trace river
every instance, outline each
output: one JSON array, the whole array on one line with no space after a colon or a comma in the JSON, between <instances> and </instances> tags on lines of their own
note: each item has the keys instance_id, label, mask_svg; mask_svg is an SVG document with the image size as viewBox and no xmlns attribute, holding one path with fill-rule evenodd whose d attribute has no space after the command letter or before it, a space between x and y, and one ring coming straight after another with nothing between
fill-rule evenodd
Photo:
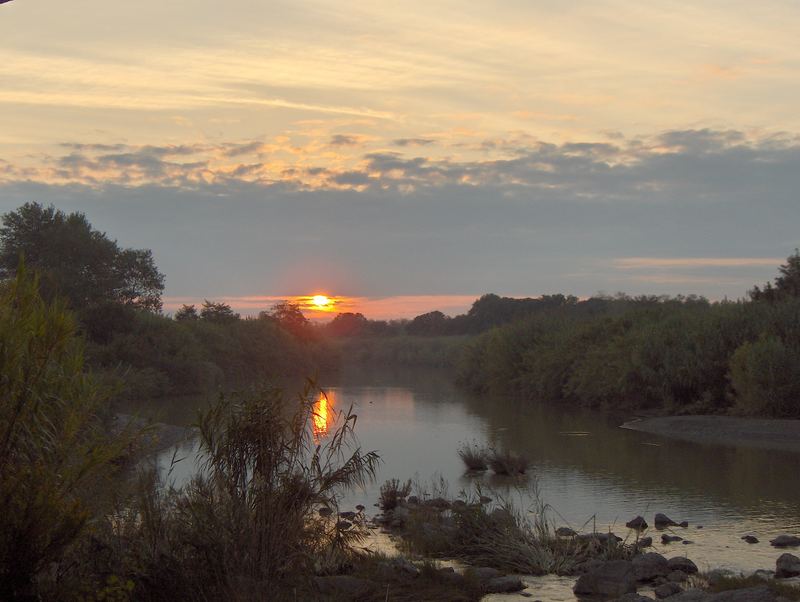
<instances>
[{"instance_id":1,"label":"river","mask_svg":"<svg viewBox=\"0 0 800 602\"><path fill-rule=\"evenodd\" d=\"M783 533L800 534L800 480L797 473L799 454L751 448L690 443L619 428L628 417L517 400L470 395L454 386L448 374L439 371L351 369L320 381L328 392L328 416L351 405L358 416L356 431L361 449L378 451L383 461L374 484L350 493L341 506L346 510L359 503L375 511L380 485L388 478L411 479L428 488L445 481L452 497L479 484L526 505L529 501L508 483L489 476L467 476L457 452L460 444L473 442L515 451L531 459L530 478L535 480L541 499L550 506L553 523L579 529L612 530L624 538L627 533L624 523L640 514L652 524L653 514L661 511L677 521L689 521L689 528L674 528L674 533L694 543L662 545L654 529L655 550L668 556L686 555L702 569L719 568L748 572L761 568L772 569L780 552L768 544L769 539ZM195 414L196 402L169 407L166 414L171 422L188 424ZM173 476L180 481L193 469L191 444L178 451L188 458L174 468ZM548 582L555 587L552 599L558 599L569 590L566 582ZM740 536L754 534L761 542L747 545ZM159 460L166 465L173 454L164 452Z\"/></svg>"}]
</instances>

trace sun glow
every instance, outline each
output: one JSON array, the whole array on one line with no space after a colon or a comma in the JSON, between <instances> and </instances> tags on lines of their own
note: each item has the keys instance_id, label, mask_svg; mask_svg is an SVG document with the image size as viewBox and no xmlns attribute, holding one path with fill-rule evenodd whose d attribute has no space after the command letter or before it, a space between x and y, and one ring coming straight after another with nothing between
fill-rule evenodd
<instances>
[{"instance_id":1,"label":"sun glow","mask_svg":"<svg viewBox=\"0 0 800 602\"><path fill-rule=\"evenodd\" d=\"M312 300L313 304L319 308L324 308L328 306L331 302L327 296L323 295L313 295Z\"/></svg>"}]
</instances>

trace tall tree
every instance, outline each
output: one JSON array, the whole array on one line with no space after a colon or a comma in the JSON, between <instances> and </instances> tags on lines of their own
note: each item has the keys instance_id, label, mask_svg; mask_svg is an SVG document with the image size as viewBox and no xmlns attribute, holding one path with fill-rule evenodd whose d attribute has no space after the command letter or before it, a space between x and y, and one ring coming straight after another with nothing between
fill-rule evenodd
<instances>
[{"instance_id":1,"label":"tall tree","mask_svg":"<svg viewBox=\"0 0 800 602\"><path fill-rule=\"evenodd\" d=\"M788 298L800 298L800 250L796 249L794 253L788 257L786 263L779 266L779 274L774 281L774 285L770 283L766 283L763 289L757 286L749 293L752 300L757 301L776 301Z\"/></svg>"},{"instance_id":2,"label":"tall tree","mask_svg":"<svg viewBox=\"0 0 800 602\"><path fill-rule=\"evenodd\" d=\"M25 258L26 265L40 274L41 292L47 300L62 295L76 310L87 310L110 302L156 311L161 309L161 297L164 287L164 277L156 267L150 250L120 248L118 244L91 226L84 214L76 212L67 214L51 206L45 207L38 203L27 203L16 210L3 215L0 231L0 277L7 279L14 276L21 256Z\"/></svg>"}]
</instances>

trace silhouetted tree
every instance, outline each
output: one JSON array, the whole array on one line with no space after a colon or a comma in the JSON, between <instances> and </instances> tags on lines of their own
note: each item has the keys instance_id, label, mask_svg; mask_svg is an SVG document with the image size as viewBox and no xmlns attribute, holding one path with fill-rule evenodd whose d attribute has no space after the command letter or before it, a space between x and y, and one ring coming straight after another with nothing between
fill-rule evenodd
<instances>
[{"instance_id":1,"label":"silhouetted tree","mask_svg":"<svg viewBox=\"0 0 800 602\"><path fill-rule=\"evenodd\" d=\"M203 321L218 323L228 323L237 321L241 316L237 313L233 312L231 306L222 302L212 302L205 299L200 311L200 317Z\"/></svg>"},{"instance_id":2,"label":"silhouetted tree","mask_svg":"<svg viewBox=\"0 0 800 602\"><path fill-rule=\"evenodd\" d=\"M370 326L370 322L360 313L347 312L338 314L326 327L327 332L332 336L343 337L349 337L361 335L366 333Z\"/></svg>"},{"instance_id":3,"label":"silhouetted tree","mask_svg":"<svg viewBox=\"0 0 800 602\"><path fill-rule=\"evenodd\" d=\"M199 316L195 305L191 305L183 304L180 309L177 310L173 318L177 321L195 321L199 319Z\"/></svg>"},{"instance_id":4,"label":"silhouetted tree","mask_svg":"<svg viewBox=\"0 0 800 602\"><path fill-rule=\"evenodd\" d=\"M309 334L309 322L302 312L298 304L286 301L274 305L268 312L262 312L259 316L261 319L270 318L274 320L285 330L297 336L305 336Z\"/></svg>"},{"instance_id":5,"label":"silhouetted tree","mask_svg":"<svg viewBox=\"0 0 800 602\"><path fill-rule=\"evenodd\" d=\"M779 276L775 278L774 285L768 282L762 289L757 286L749 292L751 299L755 301L763 301L772 302L781 300L787 298L795 298L800 297L800 251L796 248L794 254L788 257L786 263L779 267Z\"/></svg>"},{"instance_id":6,"label":"silhouetted tree","mask_svg":"<svg viewBox=\"0 0 800 602\"><path fill-rule=\"evenodd\" d=\"M3 216L0 231L0 277L7 279L14 276L21 255L25 257L26 266L39 274L41 291L45 298L65 297L73 308L83 311L111 301L152 311L160 311L165 278L156 268L151 251L139 249L123 249L113 240L93 228L82 212L66 214L52 206L44 207L38 203L27 203L18 209Z\"/></svg>"}]
</instances>

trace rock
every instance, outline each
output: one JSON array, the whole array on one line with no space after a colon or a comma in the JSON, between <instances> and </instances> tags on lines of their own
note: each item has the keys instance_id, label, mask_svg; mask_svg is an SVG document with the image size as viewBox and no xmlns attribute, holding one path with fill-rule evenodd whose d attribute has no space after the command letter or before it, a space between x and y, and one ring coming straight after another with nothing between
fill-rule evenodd
<instances>
[{"instance_id":1,"label":"rock","mask_svg":"<svg viewBox=\"0 0 800 602\"><path fill-rule=\"evenodd\" d=\"M339 520L336 525L337 529L342 530L346 530L352 527L353 523L350 522L345 520Z\"/></svg>"},{"instance_id":2,"label":"rock","mask_svg":"<svg viewBox=\"0 0 800 602\"><path fill-rule=\"evenodd\" d=\"M415 566L412 562L404 558L396 558L387 562L387 565L396 572L410 576L417 576L420 572L419 568Z\"/></svg>"},{"instance_id":3,"label":"rock","mask_svg":"<svg viewBox=\"0 0 800 602\"><path fill-rule=\"evenodd\" d=\"M680 583L684 582L688 580L687 574L682 571L678 570L674 570L667 575L667 580L670 582Z\"/></svg>"},{"instance_id":4,"label":"rock","mask_svg":"<svg viewBox=\"0 0 800 602\"><path fill-rule=\"evenodd\" d=\"M467 505L465 501L461 500L454 500L452 503L452 507L453 509L458 508L462 509L466 507Z\"/></svg>"},{"instance_id":5,"label":"rock","mask_svg":"<svg viewBox=\"0 0 800 602\"><path fill-rule=\"evenodd\" d=\"M759 569L754 572L754 576L766 581L773 579L776 575L775 571L772 571L763 569Z\"/></svg>"},{"instance_id":6,"label":"rock","mask_svg":"<svg viewBox=\"0 0 800 602\"><path fill-rule=\"evenodd\" d=\"M655 527L658 529L663 529L670 526L678 526L678 523L677 523L662 513L656 513L654 520Z\"/></svg>"},{"instance_id":7,"label":"rock","mask_svg":"<svg viewBox=\"0 0 800 602\"><path fill-rule=\"evenodd\" d=\"M759 541L755 536L751 535L746 535L740 538L750 544L754 544L759 543Z\"/></svg>"},{"instance_id":8,"label":"rock","mask_svg":"<svg viewBox=\"0 0 800 602\"><path fill-rule=\"evenodd\" d=\"M788 553L784 553L776 560L776 570L775 574L776 578L785 578L794 577L800 575L800 558Z\"/></svg>"},{"instance_id":9,"label":"rock","mask_svg":"<svg viewBox=\"0 0 800 602\"><path fill-rule=\"evenodd\" d=\"M681 586L676 583L671 582L665 583L655 588L654 592L657 599L661 599L670 597L683 591L682 590Z\"/></svg>"},{"instance_id":10,"label":"rock","mask_svg":"<svg viewBox=\"0 0 800 602\"><path fill-rule=\"evenodd\" d=\"M718 584L725 579L736 575L733 572L727 569L713 569L706 574L706 578L710 586L714 586Z\"/></svg>"},{"instance_id":11,"label":"rock","mask_svg":"<svg viewBox=\"0 0 800 602\"><path fill-rule=\"evenodd\" d=\"M623 539L612 533L591 533L589 534L581 534L576 536L577 540L583 543L597 543L608 546L609 545L614 545Z\"/></svg>"},{"instance_id":12,"label":"rock","mask_svg":"<svg viewBox=\"0 0 800 602\"><path fill-rule=\"evenodd\" d=\"M484 586L483 590L487 593L508 593L521 591L526 587L522 581L518 577L510 576L503 576L490 579Z\"/></svg>"},{"instance_id":13,"label":"rock","mask_svg":"<svg viewBox=\"0 0 800 602\"><path fill-rule=\"evenodd\" d=\"M491 567L470 567L465 572L466 574L471 576L481 582L485 582L498 577L502 576L501 571Z\"/></svg>"},{"instance_id":14,"label":"rock","mask_svg":"<svg viewBox=\"0 0 800 602\"><path fill-rule=\"evenodd\" d=\"M341 597L346 596L350 599L361 597L368 593L374 586L373 582L348 575L335 575L333 576L319 576L313 578L314 583L321 593L327 595L332 595Z\"/></svg>"},{"instance_id":15,"label":"rock","mask_svg":"<svg viewBox=\"0 0 800 602\"><path fill-rule=\"evenodd\" d=\"M575 595L598 595L610 597L618 597L628 593L636 592L636 579L632 563L624 560L614 560L605 562L579 577L573 589Z\"/></svg>"},{"instance_id":16,"label":"rock","mask_svg":"<svg viewBox=\"0 0 800 602\"><path fill-rule=\"evenodd\" d=\"M683 528L688 528L689 524L688 521L682 521L677 525Z\"/></svg>"},{"instance_id":17,"label":"rock","mask_svg":"<svg viewBox=\"0 0 800 602\"><path fill-rule=\"evenodd\" d=\"M676 570L681 571L687 574L694 574L698 573L698 568L694 562L687 558L678 556L668 559L668 565L670 570L672 571Z\"/></svg>"},{"instance_id":18,"label":"rock","mask_svg":"<svg viewBox=\"0 0 800 602\"><path fill-rule=\"evenodd\" d=\"M460 587L465 578L462 574L455 571L453 567L444 567L439 569L438 568L438 573L441 578L445 581L452 584Z\"/></svg>"},{"instance_id":19,"label":"rock","mask_svg":"<svg viewBox=\"0 0 800 602\"><path fill-rule=\"evenodd\" d=\"M795 536L787 535L781 535L776 538L772 540L770 540L770 544L775 547L794 547L800 545L800 538Z\"/></svg>"},{"instance_id":20,"label":"rock","mask_svg":"<svg viewBox=\"0 0 800 602\"><path fill-rule=\"evenodd\" d=\"M639 549L644 548L651 547L653 542L653 541L652 537L647 537L641 538L636 544Z\"/></svg>"},{"instance_id":21,"label":"rock","mask_svg":"<svg viewBox=\"0 0 800 602\"><path fill-rule=\"evenodd\" d=\"M702 529L705 527L702 525L697 525L696 528L698 529Z\"/></svg>"},{"instance_id":22,"label":"rock","mask_svg":"<svg viewBox=\"0 0 800 602\"><path fill-rule=\"evenodd\" d=\"M411 505L417 505L419 504L419 500L418 496L412 495L407 498L407 503Z\"/></svg>"},{"instance_id":23,"label":"rock","mask_svg":"<svg viewBox=\"0 0 800 602\"><path fill-rule=\"evenodd\" d=\"M479 502L482 504L487 504L492 502L492 498L491 498L487 496L481 495L479 499Z\"/></svg>"},{"instance_id":24,"label":"rock","mask_svg":"<svg viewBox=\"0 0 800 602\"><path fill-rule=\"evenodd\" d=\"M612 601L613 602L652 602L652 599L641 595L637 593L628 593Z\"/></svg>"},{"instance_id":25,"label":"rock","mask_svg":"<svg viewBox=\"0 0 800 602\"><path fill-rule=\"evenodd\" d=\"M640 582L644 582L651 581L657 577L666 576L669 572L668 560L660 554L653 552L648 553L641 554L634 557L631 562L636 580Z\"/></svg>"},{"instance_id":26,"label":"rock","mask_svg":"<svg viewBox=\"0 0 800 602\"><path fill-rule=\"evenodd\" d=\"M351 511L347 511L345 512L341 512L339 513L339 517L343 519L348 521L352 521L355 517L356 513Z\"/></svg>"},{"instance_id":27,"label":"rock","mask_svg":"<svg viewBox=\"0 0 800 602\"><path fill-rule=\"evenodd\" d=\"M683 538L679 536L663 534L661 538L663 544L668 544L674 542L678 542L683 540Z\"/></svg>"},{"instance_id":28,"label":"rock","mask_svg":"<svg viewBox=\"0 0 800 602\"><path fill-rule=\"evenodd\" d=\"M356 509L359 513L364 511L365 510L365 506L361 504L359 504L355 506Z\"/></svg>"},{"instance_id":29,"label":"rock","mask_svg":"<svg viewBox=\"0 0 800 602\"><path fill-rule=\"evenodd\" d=\"M568 537L572 537L577 535L576 531L568 527L558 527L555 532L557 536Z\"/></svg>"},{"instance_id":30,"label":"rock","mask_svg":"<svg viewBox=\"0 0 800 602\"><path fill-rule=\"evenodd\" d=\"M318 514L322 517L327 517L331 516L333 512L330 508L326 507L323 507L318 510Z\"/></svg>"},{"instance_id":31,"label":"rock","mask_svg":"<svg viewBox=\"0 0 800 602\"><path fill-rule=\"evenodd\" d=\"M631 520L626 523L626 527L634 530L641 531L647 529L648 525L644 518L640 516L636 516L635 518Z\"/></svg>"},{"instance_id":32,"label":"rock","mask_svg":"<svg viewBox=\"0 0 800 602\"><path fill-rule=\"evenodd\" d=\"M690 540L683 540L682 543L683 545L687 545L694 544L694 541Z\"/></svg>"}]
</instances>

